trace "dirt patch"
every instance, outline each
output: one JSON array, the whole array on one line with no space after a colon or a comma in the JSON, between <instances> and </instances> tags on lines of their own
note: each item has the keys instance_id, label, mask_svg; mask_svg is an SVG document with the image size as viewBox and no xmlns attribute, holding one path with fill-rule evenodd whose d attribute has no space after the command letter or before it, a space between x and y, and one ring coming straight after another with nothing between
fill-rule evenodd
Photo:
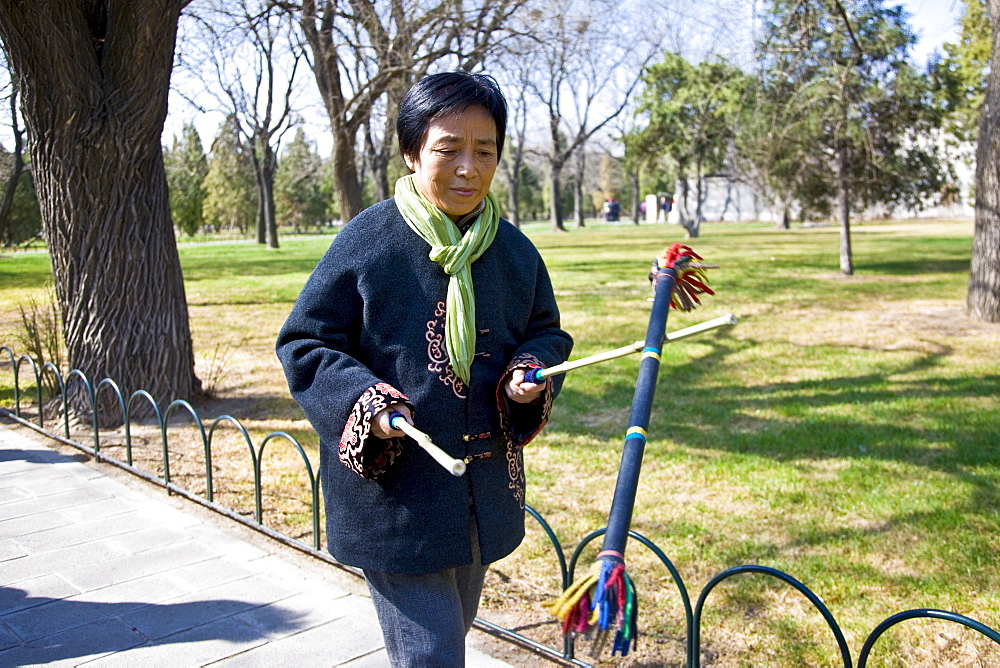
<instances>
[{"instance_id":1,"label":"dirt patch","mask_svg":"<svg viewBox=\"0 0 1000 668\"><path fill-rule=\"evenodd\" d=\"M971 320L964 310L947 301L927 301L915 300L899 303L884 304L881 308L868 310L828 312L826 317L818 317L815 309L788 312L788 321L808 318L817 320L817 326L792 335L791 342L800 345L832 345L861 346L884 350L900 350L907 349L929 354L943 354L946 350L945 341L949 339L981 339L985 341L1000 342L1000 324L982 323Z\"/></svg>"}]
</instances>

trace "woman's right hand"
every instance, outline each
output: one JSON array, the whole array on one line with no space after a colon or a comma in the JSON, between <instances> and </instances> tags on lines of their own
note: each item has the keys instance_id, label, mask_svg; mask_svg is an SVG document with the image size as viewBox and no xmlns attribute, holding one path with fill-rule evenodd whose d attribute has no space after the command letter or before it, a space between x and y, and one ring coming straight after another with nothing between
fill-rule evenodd
<instances>
[{"instance_id":1,"label":"woman's right hand","mask_svg":"<svg viewBox=\"0 0 1000 668\"><path fill-rule=\"evenodd\" d=\"M396 438L405 436L405 432L391 427L390 418L393 414L398 413L402 415L409 424L413 424L411 411L407 405L400 403L395 403L378 412L372 419L371 428L371 434L381 439Z\"/></svg>"}]
</instances>

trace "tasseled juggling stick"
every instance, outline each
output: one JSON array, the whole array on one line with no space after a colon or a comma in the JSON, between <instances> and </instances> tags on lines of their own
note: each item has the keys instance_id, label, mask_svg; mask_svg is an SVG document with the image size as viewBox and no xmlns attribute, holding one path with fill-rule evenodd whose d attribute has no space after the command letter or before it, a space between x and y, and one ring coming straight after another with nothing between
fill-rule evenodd
<instances>
[{"instance_id":1,"label":"tasseled juggling stick","mask_svg":"<svg viewBox=\"0 0 1000 668\"><path fill-rule=\"evenodd\" d=\"M715 294L706 286L704 270L710 266L694 261L702 259L687 246L675 244L654 260L650 276L654 289L654 297L620 466L602 549L591 573L570 585L561 596L545 606L562 622L563 635L598 633L594 651L599 653L601 640L612 627L617 631L611 653L626 656L637 640L637 598L634 586L625 569L624 553L632 516L663 344L669 307L690 310L699 302L697 294Z\"/></svg>"}]
</instances>

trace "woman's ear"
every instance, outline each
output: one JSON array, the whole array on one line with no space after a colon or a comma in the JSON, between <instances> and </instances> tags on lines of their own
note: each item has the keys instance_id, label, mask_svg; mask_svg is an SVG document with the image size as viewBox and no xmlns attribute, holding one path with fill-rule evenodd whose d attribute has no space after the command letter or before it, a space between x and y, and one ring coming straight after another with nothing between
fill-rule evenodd
<instances>
[{"instance_id":1,"label":"woman's ear","mask_svg":"<svg viewBox=\"0 0 1000 668\"><path fill-rule=\"evenodd\" d=\"M403 155L403 160L406 166L411 172L415 172L414 163L413 159L407 155Z\"/></svg>"}]
</instances>

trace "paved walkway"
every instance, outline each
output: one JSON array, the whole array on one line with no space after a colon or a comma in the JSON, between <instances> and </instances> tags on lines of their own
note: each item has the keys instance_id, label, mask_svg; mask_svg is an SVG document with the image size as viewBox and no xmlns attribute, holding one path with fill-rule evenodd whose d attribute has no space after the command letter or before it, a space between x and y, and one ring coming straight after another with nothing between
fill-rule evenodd
<instances>
[{"instance_id":1,"label":"paved walkway","mask_svg":"<svg viewBox=\"0 0 1000 668\"><path fill-rule=\"evenodd\" d=\"M0 665L5 666L246 666L346 666L363 668L389 666L372 604L361 579L301 554L195 505L175 498L106 464L95 467L83 463L84 457L68 455L24 435L26 428L0 425ZM469 647L466 665L476 668L498 668L511 665ZM476 645L476 630L470 636L470 645Z\"/></svg>"}]
</instances>

